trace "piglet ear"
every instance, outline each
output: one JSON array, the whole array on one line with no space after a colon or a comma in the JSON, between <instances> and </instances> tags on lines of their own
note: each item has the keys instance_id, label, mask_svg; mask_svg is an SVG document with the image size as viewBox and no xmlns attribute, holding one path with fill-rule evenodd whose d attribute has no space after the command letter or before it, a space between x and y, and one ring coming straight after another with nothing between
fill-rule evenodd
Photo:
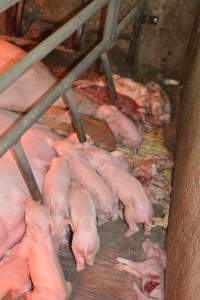
<instances>
[{"instance_id":1,"label":"piglet ear","mask_svg":"<svg viewBox=\"0 0 200 300\"><path fill-rule=\"evenodd\" d=\"M73 224L71 219L67 218L69 219L65 219L64 222L65 225L70 225L73 232L75 231Z\"/></svg>"}]
</instances>

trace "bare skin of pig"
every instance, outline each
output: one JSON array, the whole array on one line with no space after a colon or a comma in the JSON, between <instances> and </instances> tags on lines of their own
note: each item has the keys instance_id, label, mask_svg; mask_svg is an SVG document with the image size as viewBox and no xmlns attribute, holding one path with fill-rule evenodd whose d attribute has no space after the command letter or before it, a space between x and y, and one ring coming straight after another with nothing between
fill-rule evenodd
<instances>
[{"instance_id":1,"label":"bare skin of pig","mask_svg":"<svg viewBox=\"0 0 200 300\"><path fill-rule=\"evenodd\" d=\"M61 268L56 252L52 238L52 233L54 229L54 224L47 208L39 203L32 200L31 198L26 201L25 212L25 222L27 227L25 235L19 246L18 253L19 253L28 260L28 265L31 279L33 283L33 291L28 292L26 295L28 300L59 300L68 300L71 293L71 284L65 281L64 275Z\"/></svg>"},{"instance_id":2,"label":"bare skin of pig","mask_svg":"<svg viewBox=\"0 0 200 300\"><path fill-rule=\"evenodd\" d=\"M153 209L151 204L147 197L143 188L139 181L121 168L115 162L112 156L107 152L103 150L92 145L85 144L77 145L80 150L81 149L93 168L96 169L111 189L115 195L119 198L124 205L125 208L124 215L129 228L125 234L126 237L129 237L133 234L139 231L137 224L144 223L145 230L145 234L150 234L152 225L153 213Z\"/></svg>"},{"instance_id":3,"label":"bare skin of pig","mask_svg":"<svg viewBox=\"0 0 200 300\"><path fill-rule=\"evenodd\" d=\"M94 201L98 219L98 224L102 224L112 219L113 220L118 217L118 199L115 197L99 175L92 168L87 161L83 158L81 154L70 141L65 140L61 141L54 141L53 144L59 156L63 157L68 161L72 175L73 179L74 179L83 185L91 194Z\"/></svg>"},{"instance_id":4,"label":"bare skin of pig","mask_svg":"<svg viewBox=\"0 0 200 300\"><path fill-rule=\"evenodd\" d=\"M45 94L48 90L54 86L57 80L50 72L45 65L41 63L38 63L33 66L24 74L20 77L12 84L1 94L0 101L0 108L8 109L12 111L23 112L28 110L33 104L39 100L41 96ZM1 39L0 42L0 74L4 72L26 55L26 52L20 48L6 41ZM59 100L54 104L64 107L63 101L60 97Z\"/></svg>"},{"instance_id":5,"label":"bare skin of pig","mask_svg":"<svg viewBox=\"0 0 200 300\"><path fill-rule=\"evenodd\" d=\"M31 289L31 284L29 276L28 262L27 259L21 256L14 253L16 251L11 251L13 252L9 254L4 258L0 261L0 299L1 299L8 294L9 294L13 297L17 297L23 294Z\"/></svg>"},{"instance_id":6,"label":"bare skin of pig","mask_svg":"<svg viewBox=\"0 0 200 300\"><path fill-rule=\"evenodd\" d=\"M106 121L107 124L110 128L115 136L116 140L120 143L120 142L125 145L131 146L132 148L136 149L140 146L142 142L142 138L141 134L135 124L127 117L115 107L110 105L101 105L96 111L96 116Z\"/></svg>"},{"instance_id":7,"label":"bare skin of pig","mask_svg":"<svg viewBox=\"0 0 200 300\"><path fill-rule=\"evenodd\" d=\"M57 250L60 245L67 245L66 233L66 229L65 218L69 218L70 214L69 209L69 189L71 181L71 177L69 168L68 164L66 160L61 158L54 158L51 162L50 167L45 177L44 185L43 202L48 208L54 222L55 228L53 233L53 237L55 244Z\"/></svg>"},{"instance_id":8,"label":"bare skin of pig","mask_svg":"<svg viewBox=\"0 0 200 300\"><path fill-rule=\"evenodd\" d=\"M28 189L22 177L10 150L0 158L0 212L0 260L7 251L18 242L21 240L25 231L24 214L24 208L26 199L29 195ZM52 159L57 156L56 152L52 146L52 139L58 139L58 136L53 134L41 126L29 129L20 140L22 144L33 171L35 178L42 193L44 178ZM5 130L4 123L8 126L12 124L12 113L7 117L6 112L1 119L2 113L0 113L0 131Z\"/></svg>"},{"instance_id":9,"label":"bare skin of pig","mask_svg":"<svg viewBox=\"0 0 200 300\"><path fill-rule=\"evenodd\" d=\"M84 187L78 183L74 181L71 187L70 192L70 205L71 219L67 221L71 226L73 231L72 248L75 258L77 266L77 271L82 271L84 268L85 262L92 267L95 257L99 249L99 245L100 243L98 234L97 229L96 212L92 197L88 191Z\"/></svg>"}]
</instances>

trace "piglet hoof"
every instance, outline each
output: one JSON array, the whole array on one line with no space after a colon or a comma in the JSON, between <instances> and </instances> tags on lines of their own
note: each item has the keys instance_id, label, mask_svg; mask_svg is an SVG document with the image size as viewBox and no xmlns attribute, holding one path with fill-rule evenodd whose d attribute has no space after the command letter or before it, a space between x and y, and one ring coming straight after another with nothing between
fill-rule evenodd
<instances>
[{"instance_id":1,"label":"piglet hoof","mask_svg":"<svg viewBox=\"0 0 200 300\"><path fill-rule=\"evenodd\" d=\"M131 236L139 231L139 229L137 225L134 229L130 229L130 228L125 232L124 237L127 238L131 237Z\"/></svg>"},{"instance_id":2,"label":"piglet hoof","mask_svg":"<svg viewBox=\"0 0 200 300\"><path fill-rule=\"evenodd\" d=\"M79 272L80 272L84 270L85 266L83 265L77 265L76 269L78 273Z\"/></svg>"},{"instance_id":3,"label":"piglet hoof","mask_svg":"<svg viewBox=\"0 0 200 300\"><path fill-rule=\"evenodd\" d=\"M87 259L86 261L89 266L93 266L94 264L94 259L92 258Z\"/></svg>"},{"instance_id":4,"label":"piglet hoof","mask_svg":"<svg viewBox=\"0 0 200 300\"><path fill-rule=\"evenodd\" d=\"M72 286L71 282L67 281L65 281L65 286L68 294L68 298L67 299L71 296L72 290Z\"/></svg>"},{"instance_id":5,"label":"piglet hoof","mask_svg":"<svg viewBox=\"0 0 200 300\"><path fill-rule=\"evenodd\" d=\"M148 225L145 224L144 227L144 235L150 236L151 234L151 230L153 226L152 224L152 227Z\"/></svg>"}]
</instances>

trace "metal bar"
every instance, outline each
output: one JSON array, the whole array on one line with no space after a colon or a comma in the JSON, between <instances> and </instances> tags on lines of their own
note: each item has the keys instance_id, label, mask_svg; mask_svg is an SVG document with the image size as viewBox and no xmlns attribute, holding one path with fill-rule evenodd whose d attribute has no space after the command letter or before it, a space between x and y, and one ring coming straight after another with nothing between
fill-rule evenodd
<instances>
[{"instance_id":1,"label":"metal bar","mask_svg":"<svg viewBox=\"0 0 200 300\"><path fill-rule=\"evenodd\" d=\"M10 7L14 5L20 1L21 0L1 0L0 3L0 13L1 13L6 10Z\"/></svg>"},{"instance_id":2,"label":"metal bar","mask_svg":"<svg viewBox=\"0 0 200 300\"><path fill-rule=\"evenodd\" d=\"M75 95L72 89L70 88L64 93L65 95L65 97L63 97L64 101L69 108L71 114L73 125L78 137L80 143L83 143L87 141L83 126L81 121L78 107Z\"/></svg>"},{"instance_id":3,"label":"metal bar","mask_svg":"<svg viewBox=\"0 0 200 300\"><path fill-rule=\"evenodd\" d=\"M110 48L113 46L116 38L116 27L118 22L120 7L121 0L110 0L110 2L107 9L107 12L104 32L104 36L103 37L109 49Z\"/></svg>"},{"instance_id":4,"label":"metal bar","mask_svg":"<svg viewBox=\"0 0 200 300\"><path fill-rule=\"evenodd\" d=\"M27 186L32 197L35 201L41 201L41 194L38 186L34 176L30 165L23 148L20 141L17 144L13 145L12 150L11 148L12 154L17 164L23 178Z\"/></svg>"},{"instance_id":5,"label":"metal bar","mask_svg":"<svg viewBox=\"0 0 200 300\"><path fill-rule=\"evenodd\" d=\"M110 65L108 56L106 52L104 52L100 57L103 71L106 77L108 85L110 91L111 97L113 101L117 101L118 98L117 93L115 87L114 80L113 80L111 67Z\"/></svg>"},{"instance_id":6,"label":"metal bar","mask_svg":"<svg viewBox=\"0 0 200 300\"><path fill-rule=\"evenodd\" d=\"M75 35L75 37L74 46L75 50L80 50L82 45L84 31L85 29L85 24L84 24L79 28L78 29ZM81 7L84 8L88 1L86 0L81 0Z\"/></svg>"},{"instance_id":7,"label":"metal bar","mask_svg":"<svg viewBox=\"0 0 200 300\"><path fill-rule=\"evenodd\" d=\"M5 74L0 75L0 93L3 91L17 79L22 75L34 64L38 62L42 59L52 51L75 31L84 23L89 20L91 16L98 12L102 7L104 7L109 0L95 0L64 25L50 36L47 38L36 47L32 50L18 62L12 67L4 73Z\"/></svg>"},{"instance_id":8,"label":"metal bar","mask_svg":"<svg viewBox=\"0 0 200 300\"><path fill-rule=\"evenodd\" d=\"M145 9L145 1L143 1L143 7L142 5L139 11L138 9L138 14L135 21L133 25L132 35L128 52L127 60L129 64L129 65L133 65L135 58L136 54L137 44L142 27L142 21Z\"/></svg>"},{"instance_id":9,"label":"metal bar","mask_svg":"<svg viewBox=\"0 0 200 300\"><path fill-rule=\"evenodd\" d=\"M26 0L19 0L21 1L17 4L16 9L16 11L14 23L15 23L14 26L14 32L17 37L18 35L18 37L23 35L22 26L23 14L26 2Z\"/></svg>"},{"instance_id":10,"label":"metal bar","mask_svg":"<svg viewBox=\"0 0 200 300\"><path fill-rule=\"evenodd\" d=\"M140 10L142 6L143 8L144 2L146 0L139 0L137 3L131 10L119 23L117 27L116 33L116 37L119 37L120 35L123 31L129 24L132 20L133 18L137 16L138 10Z\"/></svg>"},{"instance_id":11,"label":"metal bar","mask_svg":"<svg viewBox=\"0 0 200 300\"><path fill-rule=\"evenodd\" d=\"M81 73L87 70L90 66L107 48L104 41L102 41L74 68L73 68L71 72L50 91L47 95L24 116L11 128L6 131L2 136L0 140L0 156L2 156L12 145L17 143L20 138L49 107L55 102L57 98L61 95L68 89ZM72 23L68 22L68 27L71 23L71 29L66 28L66 23L64 26L57 37L57 33L54 32L52 42L51 39L52 36L47 39L48 43L46 45L46 40L40 44L37 48L39 51L37 50L34 52L35 49L25 56L25 64L22 58L23 63L18 63L10 69L10 72L6 72L5 75L0 76L0 79L3 79L3 84L0 80L0 91L2 91L12 83L16 78L22 74L34 63L39 59L43 57L51 51L48 49L43 50L43 46L50 47L52 49L58 45L58 41L57 39L59 36L59 41L64 39L59 35L66 34L62 32L64 27L67 31L67 35L71 31L75 30L84 22L81 17L81 21L77 24ZM136 14L136 10L141 4L145 0L141 0L121 22L117 25L117 29L116 31L118 37L121 33L131 20ZM95 0L92 4L103 6L108 0ZM86 16L85 13L87 14L88 10L84 9L84 20L88 19L91 16ZM31 63L27 61L28 57L31 61ZM97 12L100 8L95 7ZM72 19L77 22L76 18ZM101 1L101 5L99 4ZM20 69L18 72L18 68Z\"/></svg>"},{"instance_id":12,"label":"metal bar","mask_svg":"<svg viewBox=\"0 0 200 300\"><path fill-rule=\"evenodd\" d=\"M105 50L105 45L103 40L74 68L73 68L71 72L53 88L51 90L47 95L47 96L40 100L40 102L36 105L25 115L1 136L0 143L0 157L14 144L20 139L20 138L41 116L56 100L59 96L63 94L64 91L71 87L72 84L82 72L86 71L90 66Z\"/></svg>"}]
</instances>

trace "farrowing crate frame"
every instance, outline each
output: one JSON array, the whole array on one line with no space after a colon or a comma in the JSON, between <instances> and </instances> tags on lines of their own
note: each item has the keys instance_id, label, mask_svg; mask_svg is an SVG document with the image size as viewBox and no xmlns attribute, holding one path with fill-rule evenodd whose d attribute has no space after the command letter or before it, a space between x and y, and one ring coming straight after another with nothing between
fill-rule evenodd
<instances>
[{"instance_id":1,"label":"farrowing crate frame","mask_svg":"<svg viewBox=\"0 0 200 300\"><path fill-rule=\"evenodd\" d=\"M74 126L79 138L79 142L85 142L86 138L80 119L74 94L72 88L73 81L77 79L80 74L84 72L100 57L102 66L107 79L113 101L117 101L117 96L112 77L112 74L107 53L114 45L117 39L124 30L134 18L141 14L144 10L145 4L145 0L139 0L126 16L118 22L121 0L94 0L51 35L43 41L4 73L0 77L0 94L35 64L42 60L46 56L97 13L107 5L107 13L105 22L103 38L66 76L47 93L30 110L3 133L0 139L0 157L4 155L11 147L19 168L24 179L34 200L41 201L41 195L37 184L27 158L20 142L22 136L48 109L57 99L60 96L64 95L63 99L67 102L72 115ZM0 0L0 13L21 1L19 0Z\"/></svg>"}]
</instances>

